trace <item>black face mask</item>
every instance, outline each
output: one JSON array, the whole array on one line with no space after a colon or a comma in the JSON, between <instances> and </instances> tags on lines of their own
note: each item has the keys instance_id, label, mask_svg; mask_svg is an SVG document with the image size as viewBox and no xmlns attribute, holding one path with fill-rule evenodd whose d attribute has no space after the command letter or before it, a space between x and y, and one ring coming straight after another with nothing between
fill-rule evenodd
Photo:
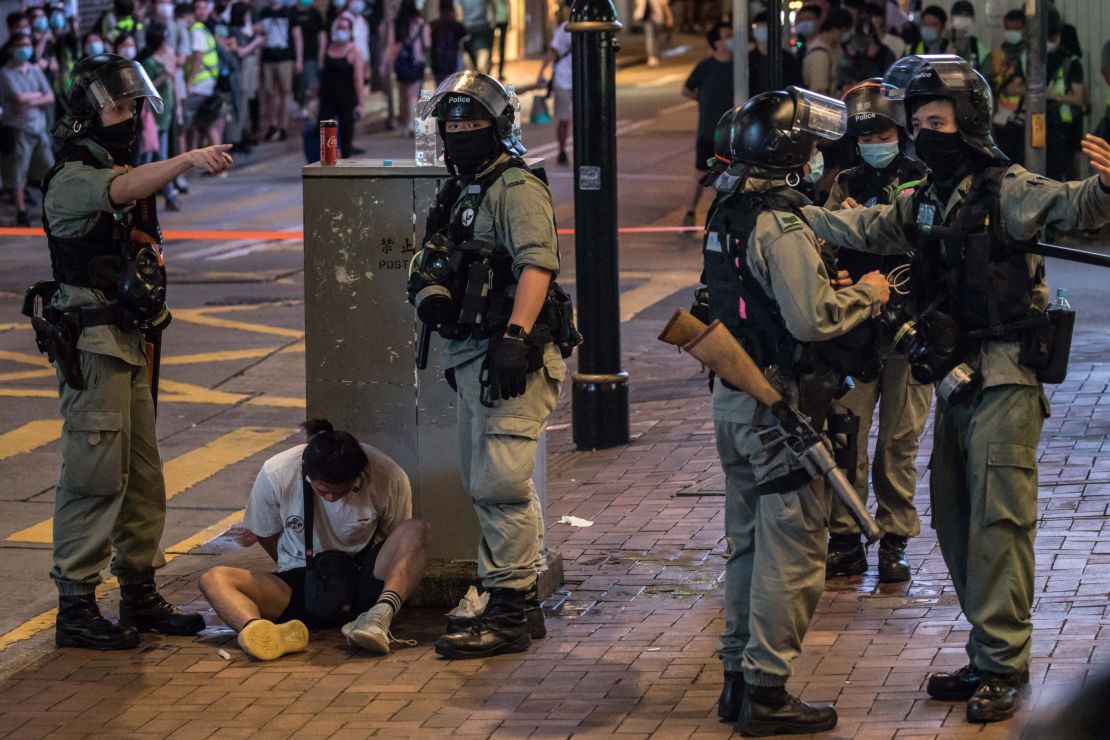
<instances>
[{"instance_id":1,"label":"black face mask","mask_svg":"<svg viewBox=\"0 0 1110 740\"><path fill-rule=\"evenodd\" d=\"M446 133L445 138L445 148L459 174L465 176L473 176L497 157L501 149L500 143L496 138L494 128L485 128L480 130Z\"/></svg>"},{"instance_id":2,"label":"black face mask","mask_svg":"<svg viewBox=\"0 0 1110 740\"><path fill-rule=\"evenodd\" d=\"M137 137L138 114L131 118L110 126L103 126L98 123L93 131L93 137L95 141L105 148L117 164L130 164L132 159L132 150Z\"/></svg>"},{"instance_id":3,"label":"black face mask","mask_svg":"<svg viewBox=\"0 0 1110 740\"><path fill-rule=\"evenodd\" d=\"M972 153L965 145L959 133L941 132L929 129L921 129L915 139L915 149L917 157L930 169L931 179L937 182L946 183L951 182L966 169L968 163L972 158Z\"/></svg>"}]
</instances>

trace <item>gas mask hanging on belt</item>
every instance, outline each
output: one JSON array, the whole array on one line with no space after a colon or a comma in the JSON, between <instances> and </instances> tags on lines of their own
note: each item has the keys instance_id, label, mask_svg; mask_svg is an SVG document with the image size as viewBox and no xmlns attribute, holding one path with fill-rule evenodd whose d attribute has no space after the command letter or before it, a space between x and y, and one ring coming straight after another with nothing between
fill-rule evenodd
<instances>
[{"instance_id":1,"label":"gas mask hanging on belt","mask_svg":"<svg viewBox=\"0 0 1110 740\"><path fill-rule=\"evenodd\" d=\"M161 257L152 245L134 243L129 245L128 252L118 283L118 290L121 304L132 314L141 328L161 331L167 327L171 320L171 315L165 301L166 291L166 272Z\"/></svg>"}]
</instances>

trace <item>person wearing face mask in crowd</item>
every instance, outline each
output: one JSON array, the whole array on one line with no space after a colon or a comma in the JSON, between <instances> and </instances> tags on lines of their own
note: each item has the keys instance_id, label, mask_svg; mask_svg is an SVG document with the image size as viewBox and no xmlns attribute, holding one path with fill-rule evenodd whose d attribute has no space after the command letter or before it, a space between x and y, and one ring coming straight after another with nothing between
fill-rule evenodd
<instances>
[{"instance_id":1,"label":"person wearing face mask in crowd","mask_svg":"<svg viewBox=\"0 0 1110 740\"><path fill-rule=\"evenodd\" d=\"M817 31L822 15L822 9L816 5L808 4L802 6L795 15L794 24L795 46L795 57L800 63L808 49L809 44L815 39Z\"/></svg>"},{"instance_id":2,"label":"person wearing face mask in crowd","mask_svg":"<svg viewBox=\"0 0 1110 740\"><path fill-rule=\"evenodd\" d=\"M950 24L950 51L965 59L978 71L982 72L989 53L989 47L985 44L974 34L975 18L975 8L969 0L958 0L952 5Z\"/></svg>"},{"instance_id":3,"label":"person wearing face mask in crowd","mask_svg":"<svg viewBox=\"0 0 1110 740\"><path fill-rule=\"evenodd\" d=\"M991 51L984 63L984 74L989 81L996 104L993 120L993 138L998 147L1012 163L1024 164L1025 148L1025 122L1024 99L1026 87L1027 54L1024 40L1025 18L1023 10L1015 9L1006 13L1003 20L1004 30L1002 44Z\"/></svg>"},{"instance_id":4,"label":"person wearing face mask in crowd","mask_svg":"<svg viewBox=\"0 0 1110 740\"><path fill-rule=\"evenodd\" d=\"M530 640L546 636L536 577L546 564L543 553L544 526L532 477L537 441L559 397L559 386L566 376L565 355L573 345L552 316L561 315L551 298L566 295L554 282L560 263L550 190L522 159L526 149L512 132L514 112L505 89L496 79L476 71L462 71L448 77L418 110L420 118L434 115L444 146L444 158L452 178L445 183L428 218L425 241L445 242L453 255L461 247L481 243L492 272L487 308L472 322L460 296L452 297L438 330L448 340L439 353L439 363L457 396L460 459L463 484L473 501L481 532L477 571L490 596L485 610L474 618L454 618L435 646L436 653L449 659L478 658L528 650ZM425 269L416 269L409 275L409 298L422 312ZM421 262L427 248L414 258L414 266Z\"/></svg>"},{"instance_id":5,"label":"person wearing face mask in crowd","mask_svg":"<svg viewBox=\"0 0 1110 740\"><path fill-rule=\"evenodd\" d=\"M121 34L132 35L140 45L145 44L145 32L143 24L135 13L135 0L113 0L111 7L105 10L101 16L96 29L107 42L114 43Z\"/></svg>"},{"instance_id":6,"label":"person wearing face mask in crowd","mask_svg":"<svg viewBox=\"0 0 1110 740\"><path fill-rule=\"evenodd\" d=\"M1047 22L1046 93L1046 144L1045 149L1046 175L1052 179L1063 180L1072 169L1073 160L1079 151L1082 137L1082 125L1083 111L1086 101L1083 71L1079 58L1061 43L1061 21L1058 13L1051 11Z\"/></svg>"},{"instance_id":7,"label":"person wearing face mask in crowd","mask_svg":"<svg viewBox=\"0 0 1110 740\"><path fill-rule=\"evenodd\" d=\"M932 5L925 8L920 15L919 29L920 39L912 44L908 44L903 55L941 53L947 50L948 40L945 36L945 29L947 22L947 13L940 6Z\"/></svg>"},{"instance_id":8,"label":"person wearing face mask in crowd","mask_svg":"<svg viewBox=\"0 0 1110 740\"><path fill-rule=\"evenodd\" d=\"M769 78L769 64L770 52L768 41L767 14L765 10L753 15L752 24L752 35L755 45L749 52L749 92L753 95L771 90ZM782 75L782 86L801 85L801 68L794 56L784 50L780 50Z\"/></svg>"},{"instance_id":9,"label":"person wearing face mask in crowd","mask_svg":"<svg viewBox=\"0 0 1110 740\"><path fill-rule=\"evenodd\" d=\"M868 15L865 8L858 18L850 38L845 47L844 71L843 75L847 81L859 81L882 75L898 57L884 44L872 20L873 16Z\"/></svg>"},{"instance_id":10,"label":"person wearing face mask in crowd","mask_svg":"<svg viewBox=\"0 0 1110 740\"><path fill-rule=\"evenodd\" d=\"M0 48L0 66L11 60L13 48L22 36L31 36L32 32L30 20L26 14L20 11L16 11L6 15L6 25L8 33L8 38Z\"/></svg>"},{"instance_id":11,"label":"person wearing face mask in crowd","mask_svg":"<svg viewBox=\"0 0 1110 740\"><path fill-rule=\"evenodd\" d=\"M857 417L859 425L855 487L863 501L867 501L869 472L877 506L876 518L885 533L878 548L879 582L898 582L910 579L910 570L904 554L908 538L919 535L920 523L913 501L916 484L916 454L931 403L931 386L912 380L906 354L893 350L893 332L899 327L876 323L883 366L878 378L868 381L856 377L853 389L833 403L833 414ZM829 210L887 204L914 187L925 175L925 166L904 154L908 143L903 105L882 97L880 77L856 85L843 96L848 109L847 137L853 142L863 162L838 174L824 207ZM859 528L839 499L833 501L825 578L864 574L868 566ZM875 269L886 275L905 273L907 262L903 257L880 257L845 249L837 254L837 266L854 281ZM877 438L873 468L866 443L878 408ZM891 306L898 309L910 300L905 286L891 297Z\"/></svg>"},{"instance_id":12,"label":"person wearing face mask in crowd","mask_svg":"<svg viewBox=\"0 0 1110 740\"><path fill-rule=\"evenodd\" d=\"M365 61L353 43L352 25L350 14L345 13L336 17L331 33L331 39L327 46L320 86L320 99L319 120L334 119L338 122L338 144L340 156L346 158L356 153L352 145L356 123L363 116L363 97Z\"/></svg>"},{"instance_id":13,"label":"person wearing face mask in crowd","mask_svg":"<svg viewBox=\"0 0 1110 740\"><path fill-rule=\"evenodd\" d=\"M259 60L261 48L265 40L263 35L254 31L251 5L246 2L236 2L230 6L228 27L230 36L234 43L234 52L239 64L238 73L235 77L237 83L232 91L233 109L238 111L229 124L225 139L233 144L232 153L251 153L258 116L257 98L259 86Z\"/></svg>"},{"instance_id":14,"label":"person wearing face mask in crowd","mask_svg":"<svg viewBox=\"0 0 1110 740\"><path fill-rule=\"evenodd\" d=\"M22 34L13 38L9 51L10 58L0 71L0 172L4 186L16 208L16 225L25 227L30 225L25 191L29 183L39 183L42 177L54 164L53 150L47 126L47 111L53 108L54 96L51 86L40 68L32 63L34 49L31 36Z\"/></svg>"},{"instance_id":15,"label":"person wearing face mask in crowd","mask_svg":"<svg viewBox=\"0 0 1110 740\"><path fill-rule=\"evenodd\" d=\"M717 121L733 104L732 30L730 25L718 22L705 34L712 54L696 64L681 90L683 97L697 101L699 110L695 147L695 170L692 202L684 218L683 225L689 227L694 225L697 206L704 188L700 181L709 169L709 161L713 156L713 136Z\"/></svg>"},{"instance_id":16,"label":"person wearing face mask in crowd","mask_svg":"<svg viewBox=\"0 0 1110 740\"><path fill-rule=\"evenodd\" d=\"M129 60L137 60L138 49L134 39L130 34L120 33L112 43L110 52ZM136 115L136 140L141 143L146 138L144 134L148 125L153 123L142 115ZM142 160L143 151L140 144L132 148L130 160L119 164L130 166L137 166Z\"/></svg>"},{"instance_id":17,"label":"person wearing face mask in crowd","mask_svg":"<svg viewBox=\"0 0 1110 740\"><path fill-rule=\"evenodd\" d=\"M884 77L883 90L904 103L915 138L915 155L930 169L927 178L910 197L895 198L893 205L835 211L805 207L803 214L818 235L832 243L879 254L911 253L916 334L910 360L915 379L938 383L930 482L932 522L963 613L971 624L966 650L970 663L957 671L931 674L926 690L933 699L965 702L968 722L1007 720L1018 709L1030 669L1035 564L1034 543L1037 518L1037 446L1048 407L1039 372L1055 355L1035 324L1045 319L1048 296L1044 258L1024 252L1046 226L1064 233L1110 225L1110 143L1088 134L1082 147L1097 175L1080 182L1054 182L1010 163L992 139L990 123L992 100L987 82L969 63L953 54L902 58Z\"/></svg>"},{"instance_id":18,"label":"person wearing face mask in crowd","mask_svg":"<svg viewBox=\"0 0 1110 740\"><path fill-rule=\"evenodd\" d=\"M838 290L801 211L810 201L795 188L818 163L817 141L843 136L846 112L843 102L790 86L785 90L761 93L722 117L715 132L715 157L724 168L712 183L717 194L707 222L703 254L703 278L708 296L707 319L717 320L732 333L783 396L819 429L856 353L839 346L840 339L876 315L890 296L886 278L877 270ZM717 377L713 385L713 416L716 445L726 480L725 531L730 551L725 569L725 623L717 648L725 672L717 713L743 735L800 734L825 731L837 726L837 713L834 707L811 705L788 693L785 687L824 588L826 532L831 493L820 481L812 481L784 446L765 448L758 435L774 425L773 416L753 397Z\"/></svg>"},{"instance_id":19,"label":"person wearing face mask in crowd","mask_svg":"<svg viewBox=\"0 0 1110 740\"><path fill-rule=\"evenodd\" d=\"M181 173L195 166L217 173L232 165L225 147L210 147L132 169L124 165L132 159L141 105L162 113L163 103L139 62L104 53L85 58L74 67L63 116L54 132L60 148L59 161L44 179L43 217L54 280L35 284L28 293L42 302L41 321L68 330L41 334L58 372L62 418L62 469L55 500L52 577L60 593L55 636L57 646L116 650L137 647L141 631L190 636L205 628L202 615L183 613L168 604L155 589L155 570L166 563L160 548L166 513L166 492L155 430L155 408L148 376L144 331L159 331L169 323L155 194ZM100 615L94 592L108 563L121 585L120 622L115 624Z\"/></svg>"},{"instance_id":20,"label":"person wearing face mask in crowd","mask_svg":"<svg viewBox=\"0 0 1110 740\"><path fill-rule=\"evenodd\" d=\"M66 17L64 5L59 4L52 7L50 13L50 24L54 38L53 46L57 60L57 72L52 79L52 83L55 95L54 121L62 114L62 100L64 95L66 82L74 65L85 56L74 23Z\"/></svg>"},{"instance_id":21,"label":"person wearing face mask in crowd","mask_svg":"<svg viewBox=\"0 0 1110 740\"><path fill-rule=\"evenodd\" d=\"M329 5L326 18L329 29L333 27L336 19L341 15L347 17L351 25L351 42L363 60L363 76L364 80L368 79L371 63L371 28L364 13L365 9L365 0L335 0Z\"/></svg>"},{"instance_id":22,"label":"person wearing face mask in crowd","mask_svg":"<svg viewBox=\"0 0 1110 740\"><path fill-rule=\"evenodd\" d=\"M807 49L802 65L802 79L806 88L823 95L838 97L841 93L841 66L844 56L843 44L850 38L853 21L851 14L842 8L833 8L821 23L819 32Z\"/></svg>"}]
</instances>

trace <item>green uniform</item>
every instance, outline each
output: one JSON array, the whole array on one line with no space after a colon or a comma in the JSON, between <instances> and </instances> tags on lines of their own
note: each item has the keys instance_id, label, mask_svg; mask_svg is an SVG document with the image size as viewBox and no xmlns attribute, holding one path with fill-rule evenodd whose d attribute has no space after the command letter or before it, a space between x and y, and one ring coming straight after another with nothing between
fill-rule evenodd
<instances>
[{"instance_id":1,"label":"green uniform","mask_svg":"<svg viewBox=\"0 0 1110 740\"><path fill-rule=\"evenodd\" d=\"M876 520L885 533L913 538L920 533L920 520L913 502L917 479L916 458L919 440L926 424L932 399L932 385L919 383L912 378L906 356L894 352L889 338L884 337L880 351L883 366L879 377L869 383L854 379L854 388L833 403L833 414L851 413L860 418L855 487L862 501L867 502L869 488L874 488L876 504ZM839 499L833 499L829 530L836 535L859 535L859 527ZM843 200L852 194L845 184L848 180L844 171L836 178L825 205L828 210L839 210ZM876 407L879 413L875 452L873 464L868 455L868 436L874 422ZM880 196L879 203L892 203L902 183L892 181Z\"/></svg>"},{"instance_id":2,"label":"green uniform","mask_svg":"<svg viewBox=\"0 0 1110 740\"><path fill-rule=\"evenodd\" d=\"M58 372L63 427L61 439L63 464L55 499L53 577L62 596L92 593L101 581L101 572L111 558L111 571L123 585L152 582L155 569L165 564L159 545L164 526L166 501L161 461L156 438L154 408L148 380L143 340L139 331L123 331L111 325L85 327L77 343L86 389L78 391L65 384ZM90 231L103 212L116 213L107 193L111 181L124 172L111 169L111 158L101 147L86 140L86 145L104 168L68 161L52 179L44 197L44 217L53 235L62 238L78 237ZM102 291L62 283L53 303L62 312L111 305Z\"/></svg>"},{"instance_id":3,"label":"green uniform","mask_svg":"<svg viewBox=\"0 0 1110 740\"><path fill-rule=\"evenodd\" d=\"M759 495L757 486L787 474L799 466L785 449L763 450L756 433L773 424L752 396L716 383L713 398L716 445L726 477L726 534L730 549L725 581L725 626L718 649L725 671L743 671L746 683L758 686L784 686L824 587L824 569L830 494L819 480L780 494ZM765 293L777 303L788 332L799 341L813 342L835 338L876 315L881 307L875 290L865 284L834 291L811 230L794 214L776 211L760 212L748 242L747 265ZM768 376L790 402L797 403L799 392L797 381L768 370ZM783 181L751 180L744 186L749 192L784 187Z\"/></svg>"},{"instance_id":4,"label":"green uniform","mask_svg":"<svg viewBox=\"0 0 1110 740\"><path fill-rule=\"evenodd\" d=\"M525 591L534 584L538 570L544 566L543 547L544 526L538 497L532 479L538 437L559 397L559 388L568 371L555 344L545 346L543 368L529 375L524 396L493 402L492 409L481 402L480 375L489 340L450 340L441 356L444 366L454 368L458 395L458 429L462 482L472 498L482 534L478 557L478 568L484 587ZM550 192L538 178L520 168L509 168L489 187L473 218L475 238L507 250L513 256L513 272L518 278L523 267L530 265L557 273L560 265ZM465 192L455 207L453 217L465 204ZM508 156L503 154L489 169L499 166Z\"/></svg>"},{"instance_id":5,"label":"green uniform","mask_svg":"<svg viewBox=\"0 0 1110 740\"><path fill-rule=\"evenodd\" d=\"M930 486L933 524L963 610L972 626L966 649L973 665L992 672L1011 673L1027 669L1030 656L1037 484L1036 447L1049 406L1034 372L1019 364L1017 341L984 341L977 357L968 358L982 379L981 389L961 403L937 402ZM1032 239L1044 225L1063 232L1098 228L1110 222L1110 194L1101 189L1097 176L1081 182L1059 183L1030 173L1019 166L1011 166L1001 181L999 198L1002 227L1013 240ZM916 198L900 198L891 206L835 212L806 207L805 214L817 234L837 244L875 253L908 252L912 247L902 227L914 223ZM969 196L972 179L969 174L943 204L934 186L927 185L922 197L937 211L937 223ZM1042 277L1033 284L1032 306L1042 310L1047 304L1047 286ZM1043 260L1037 256L1026 257L1031 278L1042 276Z\"/></svg>"}]
</instances>

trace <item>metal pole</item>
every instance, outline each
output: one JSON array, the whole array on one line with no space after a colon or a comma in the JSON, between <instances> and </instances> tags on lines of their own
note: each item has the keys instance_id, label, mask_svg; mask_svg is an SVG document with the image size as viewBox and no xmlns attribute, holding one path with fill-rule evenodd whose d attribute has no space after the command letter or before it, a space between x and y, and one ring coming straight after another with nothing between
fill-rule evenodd
<instances>
[{"instance_id":1,"label":"metal pole","mask_svg":"<svg viewBox=\"0 0 1110 740\"><path fill-rule=\"evenodd\" d=\"M782 11L783 5L782 0L770 0L767 4L768 24L768 58L769 90L780 90L783 86L782 49Z\"/></svg>"},{"instance_id":2,"label":"metal pole","mask_svg":"<svg viewBox=\"0 0 1110 740\"><path fill-rule=\"evenodd\" d=\"M577 318L584 340L578 355L578 371L573 378L572 405L573 439L579 450L606 448L628 443L630 435L629 418L628 373L621 370L617 209L617 198L615 54L618 46L614 33L622 27L611 0L575 0L567 30L572 34L575 213L576 292L579 299Z\"/></svg>"},{"instance_id":3,"label":"metal pole","mask_svg":"<svg viewBox=\"0 0 1110 740\"><path fill-rule=\"evenodd\" d=\"M750 97L749 84L749 59L748 54L749 22L749 0L733 0L732 4L733 12L732 22L734 51L733 56L733 71L734 75L733 98L733 107L741 105Z\"/></svg>"},{"instance_id":4,"label":"metal pole","mask_svg":"<svg viewBox=\"0 0 1110 740\"><path fill-rule=\"evenodd\" d=\"M1046 104L1046 50L1047 14L1044 0L1026 0L1025 5L1026 34L1027 42L1027 58L1025 108L1027 117L1025 151L1025 167L1034 173L1045 174L1046 170L1045 142L1046 138L1045 118Z\"/></svg>"}]
</instances>

